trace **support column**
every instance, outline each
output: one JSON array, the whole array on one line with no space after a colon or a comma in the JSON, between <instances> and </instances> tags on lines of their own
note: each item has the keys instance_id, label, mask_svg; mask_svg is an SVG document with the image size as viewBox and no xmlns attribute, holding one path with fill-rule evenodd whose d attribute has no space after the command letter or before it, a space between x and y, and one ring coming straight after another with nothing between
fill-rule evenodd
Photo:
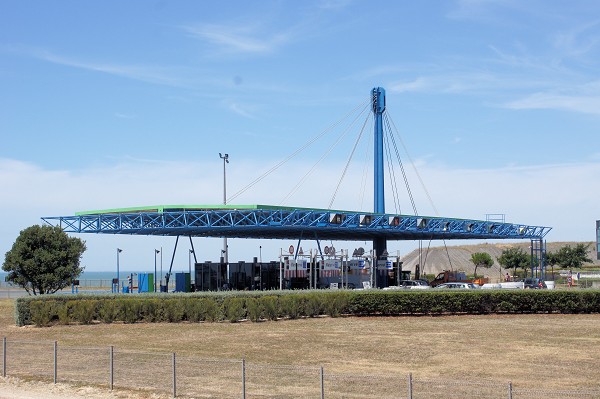
<instances>
[{"instance_id":1,"label":"support column","mask_svg":"<svg viewBox=\"0 0 600 399\"><path fill-rule=\"evenodd\" d=\"M372 108L374 116L374 206L374 213L385 214L384 178L384 162L383 157L384 153L383 144L383 123L382 116L386 108L385 91L382 87L377 87L372 89ZM373 240L373 248L377 254L383 254L386 249L387 245L385 238L377 238Z\"/></svg>"}]
</instances>

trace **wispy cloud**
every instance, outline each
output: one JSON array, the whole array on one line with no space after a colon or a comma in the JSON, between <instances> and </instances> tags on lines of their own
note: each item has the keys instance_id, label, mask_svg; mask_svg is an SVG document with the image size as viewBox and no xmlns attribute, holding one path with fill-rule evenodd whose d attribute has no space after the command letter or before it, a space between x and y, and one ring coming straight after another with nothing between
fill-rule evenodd
<instances>
[{"instance_id":1,"label":"wispy cloud","mask_svg":"<svg viewBox=\"0 0 600 399\"><path fill-rule=\"evenodd\" d=\"M47 50L30 50L29 54L39 59L56 64L98 72L101 72L126 78L144 81L150 83L177 86L183 85L182 81L174 75L168 72L166 68L153 66L141 65L127 65L110 63L86 61L70 57L59 55Z\"/></svg>"},{"instance_id":2,"label":"wispy cloud","mask_svg":"<svg viewBox=\"0 0 600 399\"><path fill-rule=\"evenodd\" d=\"M115 112L115 117L121 119L134 119L138 116L131 114L121 113L117 112L116 114Z\"/></svg>"},{"instance_id":3,"label":"wispy cloud","mask_svg":"<svg viewBox=\"0 0 600 399\"><path fill-rule=\"evenodd\" d=\"M193 37L207 42L218 47L221 51L239 53L270 53L290 41L290 32L262 33L262 37L257 25L235 26L211 24L199 24L190 26L183 26L182 29Z\"/></svg>"},{"instance_id":4,"label":"wispy cloud","mask_svg":"<svg viewBox=\"0 0 600 399\"><path fill-rule=\"evenodd\" d=\"M318 2L318 7L322 9L330 10L335 9L340 9L344 8L348 6L352 3L352 0L321 0L319 4Z\"/></svg>"},{"instance_id":5,"label":"wispy cloud","mask_svg":"<svg viewBox=\"0 0 600 399\"><path fill-rule=\"evenodd\" d=\"M59 65L108 74L125 78L137 80L155 84L175 86L182 86L186 83L180 78L182 74L181 68L177 68L143 65L130 65L98 61L92 61L61 55L46 49L26 47L12 47L11 51L23 54L47 62Z\"/></svg>"},{"instance_id":6,"label":"wispy cloud","mask_svg":"<svg viewBox=\"0 0 600 399\"><path fill-rule=\"evenodd\" d=\"M600 81L592 81L582 85L577 85L560 90L537 92L519 99L504 104L504 107L511 109L552 109L600 115Z\"/></svg>"},{"instance_id":7,"label":"wispy cloud","mask_svg":"<svg viewBox=\"0 0 600 399\"><path fill-rule=\"evenodd\" d=\"M528 109L552 109L600 115L600 96L582 96L564 95L548 93L536 93L524 98L504 104L506 108L519 110Z\"/></svg>"},{"instance_id":8,"label":"wispy cloud","mask_svg":"<svg viewBox=\"0 0 600 399\"><path fill-rule=\"evenodd\" d=\"M555 47L567 56L572 56L576 57L584 55L600 44L600 32L597 31L600 26L600 20L594 20L594 21L584 24L577 25L576 27L569 30L563 31L555 35L553 43Z\"/></svg>"},{"instance_id":9,"label":"wispy cloud","mask_svg":"<svg viewBox=\"0 0 600 399\"><path fill-rule=\"evenodd\" d=\"M243 105L237 102L230 100L224 100L223 103L226 108L238 115L251 119L257 119L253 111L256 107L254 106Z\"/></svg>"},{"instance_id":10,"label":"wispy cloud","mask_svg":"<svg viewBox=\"0 0 600 399\"><path fill-rule=\"evenodd\" d=\"M463 71L465 72L439 71L430 75L422 76L418 76L411 80L398 82L390 86L389 90L392 92L424 92L447 93L477 93L501 90L506 90L512 88L523 88L522 79L498 75L491 72Z\"/></svg>"}]
</instances>

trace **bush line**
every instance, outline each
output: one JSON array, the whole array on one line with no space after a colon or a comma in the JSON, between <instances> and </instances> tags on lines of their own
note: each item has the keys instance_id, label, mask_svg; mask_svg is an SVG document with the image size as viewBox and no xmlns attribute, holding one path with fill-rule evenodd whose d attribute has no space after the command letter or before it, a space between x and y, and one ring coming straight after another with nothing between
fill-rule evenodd
<instances>
[{"instance_id":1,"label":"bush line","mask_svg":"<svg viewBox=\"0 0 600 399\"><path fill-rule=\"evenodd\" d=\"M382 291L374 290L348 291L311 290L305 291L223 292L176 294L153 294L127 295L98 294L56 295L17 298L15 303L16 321L17 326L33 324L39 326L76 323L82 324L122 322L126 323L147 322L212 322L249 320L255 322L285 318L292 319L325 315L332 317L343 315L366 316L382 315L387 316L410 315L560 313L566 314L581 313L600 313L600 290L573 291L551 290L518 290L440 291Z\"/></svg>"}]
</instances>

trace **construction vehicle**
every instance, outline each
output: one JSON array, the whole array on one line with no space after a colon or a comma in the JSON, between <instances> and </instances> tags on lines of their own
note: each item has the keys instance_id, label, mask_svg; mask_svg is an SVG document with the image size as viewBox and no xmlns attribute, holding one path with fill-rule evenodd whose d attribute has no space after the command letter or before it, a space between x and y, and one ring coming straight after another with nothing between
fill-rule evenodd
<instances>
[{"instance_id":1,"label":"construction vehicle","mask_svg":"<svg viewBox=\"0 0 600 399\"><path fill-rule=\"evenodd\" d=\"M482 277L474 279L468 279L465 272L459 271L444 270L437 275L434 280L430 282L430 287L435 287L438 285L450 282L456 282L471 283L479 285L482 285L489 282L489 279Z\"/></svg>"}]
</instances>

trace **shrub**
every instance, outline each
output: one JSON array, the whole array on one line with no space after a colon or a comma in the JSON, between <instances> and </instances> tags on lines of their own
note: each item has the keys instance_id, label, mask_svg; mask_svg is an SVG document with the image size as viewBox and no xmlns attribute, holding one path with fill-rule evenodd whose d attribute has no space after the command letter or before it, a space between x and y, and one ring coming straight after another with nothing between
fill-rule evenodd
<instances>
[{"instance_id":1,"label":"shrub","mask_svg":"<svg viewBox=\"0 0 600 399\"><path fill-rule=\"evenodd\" d=\"M56 312L58 319L58 323L64 325L66 325L70 323L71 319L70 314L76 303L76 301L67 301L67 302L60 305L56 307Z\"/></svg>"},{"instance_id":2,"label":"shrub","mask_svg":"<svg viewBox=\"0 0 600 399\"><path fill-rule=\"evenodd\" d=\"M247 298L245 303L246 303L247 314L248 318L253 322L258 322L263 316L263 311L262 304L255 298Z\"/></svg>"},{"instance_id":3,"label":"shrub","mask_svg":"<svg viewBox=\"0 0 600 399\"><path fill-rule=\"evenodd\" d=\"M89 324L95 319L96 314L97 300L82 300L70 301L66 304L72 306L72 314L73 320L78 322L82 324Z\"/></svg>"},{"instance_id":4,"label":"shrub","mask_svg":"<svg viewBox=\"0 0 600 399\"><path fill-rule=\"evenodd\" d=\"M220 321L223 317L219 307L216 302L213 298L200 298L201 308L204 316L204 320L211 322Z\"/></svg>"},{"instance_id":5,"label":"shrub","mask_svg":"<svg viewBox=\"0 0 600 399\"><path fill-rule=\"evenodd\" d=\"M600 313L600 290L517 290L427 291L383 291L379 290L357 291L331 291L327 290L278 292L224 292L185 294L111 295L59 295L17 298L15 302L15 320L17 325L49 326L57 322L63 324L73 321L85 324L97 319L109 324L117 320L127 323L164 321L175 322L186 320L195 322L228 320L235 322L247 317L254 322L262 319L275 320L281 317L297 318L304 316L313 317L320 314L327 314L334 317L344 314L360 315L445 314L517 313Z\"/></svg>"},{"instance_id":6,"label":"shrub","mask_svg":"<svg viewBox=\"0 0 600 399\"><path fill-rule=\"evenodd\" d=\"M34 325L40 327L44 327L49 326L51 322L54 318L55 314L53 314L53 307L54 301L37 300L39 301L32 301L30 305L31 319Z\"/></svg>"},{"instance_id":7,"label":"shrub","mask_svg":"<svg viewBox=\"0 0 600 399\"><path fill-rule=\"evenodd\" d=\"M99 319L103 322L109 324L116 320L118 313L118 308L116 303L114 299L110 299L101 301L98 312Z\"/></svg>"},{"instance_id":8,"label":"shrub","mask_svg":"<svg viewBox=\"0 0 600 399\"><path fill-rule=\"evenodd\" d=\"M313 317L320 315L323 311L324 304L326 300L325 297L314 292L311 292L305 296L304 304L303 308L306 316Z\"/></svg>"},{"instance_id":9,"label":"shrub","mask_svg":"<svg viewBox=\"0 0 600 399\"><path fill-rule=\"evenodd\" d=\"M325 303L325 312L331 317L337 317L343 313L347 311L348 305L348 297L345 292L340 291L333 294L329 295L329 297Z\"/></svg>"},{"instance_id":10,"label":"shrub","mask_svg":"<svg viewBox=\"0 0 600 399\"><path fill-rule=\"evenodd\" d=\"M181 298L177 298L173 299L167 299L162 301L162 305L161 309L162 311L161 320L173 323L174 322L180 322L184 320L185 310L185 306Z\"/></svg>"},{"instance_id":11,"label":"shrub","mask_svg":"<svg viewBox=\"0 0 600 399\"><path fill-rule=\"evenodd\" d=\"M227 297L223 302L223 311L225 318L231 322L237 322L245 318L246 312L244 306L245 298L233 297Z\"/></svg>"},{"instance_id":12,"label":"shrub","mask_svg":"<svg viewBox=\"0 0 600 399\"><path fill-rule=\"evenodd\" d=\"M286 316L291 319L295 319L299 317L301 312L300 304L300 300L299 295L287 294L280 297L280 306L281 316Z\"/></svg>"},{"instance_id":13,"label":"shrub","mask_svg":"<svg viewBox=\"0 0 600 399\"><path fill-rule=\"evenodd\" d=\"M161 318L162 315L160 311L160 304L158 298L146 298L140 301L140 316L141 320L148 322L155 322L166 321Z\"/></svg>"},{"instance_id":14,"label":"shrub","mask_svg":"<svg viewBox=\"0 0 600 399\"><path fill-rule=\"evenodd\" d=\"M128 299L118 299L119 309L119 319L127 323L132 324L140 320L140 311L141 309L140 302L135 299L126 298Z\"/></svg>"},{"instance_id":15,"label":"shrub","mask_svg":"<svg viewBox=\"0 0 600 399\"><path fill-rule=\"evenodd\" d=\"M279 315L279 311L278 298L275 296L270 295L268 296L259 297L259 301L264 311L265 318L273 321L278 319Z\"/></svg>"}]
</instances>

